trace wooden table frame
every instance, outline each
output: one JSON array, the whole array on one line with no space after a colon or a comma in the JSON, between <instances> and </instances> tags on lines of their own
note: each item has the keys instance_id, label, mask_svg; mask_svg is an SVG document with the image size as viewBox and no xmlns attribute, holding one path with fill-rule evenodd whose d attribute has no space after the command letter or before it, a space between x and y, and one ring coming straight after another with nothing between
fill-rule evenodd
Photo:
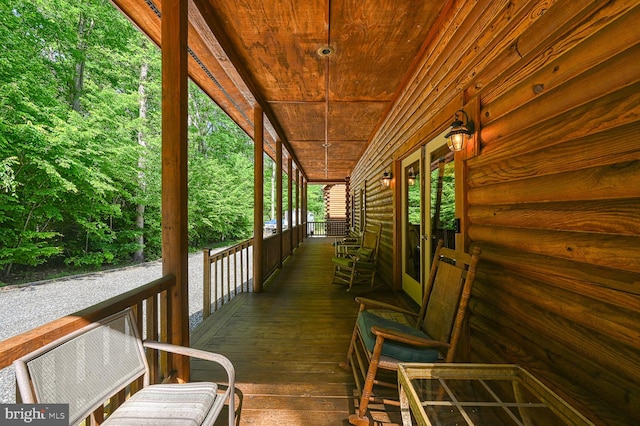
<instances>
[{"instance_id":1,"label":"wooden table frame","mask_svg":"<svg viewBox=\"0 0 640 426\"><path fill-rule=\"evenodd\" d=\"M532 423L527 414L531 410L539 409L544 410L550 409L560 420L569 425L594 425L592 423L532 375L517 365L505 364L467 364L455 363L451 364L441 363L428 364L420 363L405 363L398 366L398 379L402 420L404 426L412 425L412 413L419 426L431 426L432 424L424 407L449 406L457 409L468 425L476 425L469 414L470 407L480 407L503 408L504 412L500 411L504 416L511 418L513 424L526 426ZM462 380L481 385L493 399L493 401L462 401L457 399L447 385L447 380ZM411 380L434 379L439 381L439 391L435 399L422 400ZM487 386L486 381L512 381L515 402L503 401ZM534 402L522 399L525 394L535 396L538 401ZM510 409L519 411L520 420Z\"/></svg>"}]
</instances>

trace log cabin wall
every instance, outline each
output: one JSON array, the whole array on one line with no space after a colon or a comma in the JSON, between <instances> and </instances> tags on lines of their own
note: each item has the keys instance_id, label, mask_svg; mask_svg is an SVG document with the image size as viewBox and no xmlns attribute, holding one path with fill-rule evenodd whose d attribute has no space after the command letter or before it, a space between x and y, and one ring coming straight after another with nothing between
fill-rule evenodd
<instances>
[{"instance_id":1,"label":"log cabin wall","mask_svg":"<svg viewBox=\"0 0 640 426\"><path fill-rule=\"evenodd\" d=\"M393 189L381 185L380 178L385 170L380 170L377 178L372 178L366 182L366 216L365 227L371 229L381 224L381 230L379 252L388 253L392 252L393 242L393 233L391 225L393 221L393 217L387 206L393 205ZM378 257L376 274L378 275L378 281L391 285L390 277L392 276L393 268L392 262L389 256Z\"/></svg>"},{"instance_id":2,"label":"log cabin wall","mask_svg":"<svg viewBox=\"0 0 640 426\"><path fill-rule=\"evenodd\" d=\"M443 129L441 114L460 108L465 103L478 106L469 114L476 117L478 155L464 162L467 211L463 212L467 241L482 246L483 252L470 306L471 362L511 362L523 365L597 424L640 424L640 105L640 6L637 1L483 1L455 3L440 17L439 30L426 41L423 53L350 178L353 189L369 181L365 220L384 223L380 273L384 281L392 281L393 193L373 184L390 164Z\"/></svg>"},{"instance_id":3,"label":"log cabin wall","mask_svg":"<svg viewBox=\"0 0 640 426\"><path fill-rule=\"evenodd\" d=\"M325 220L344 220L346 217L346 200L345 185L341 184L335 185L326 185L323 190L325 206Z\"/></svg>"}]
</instances>

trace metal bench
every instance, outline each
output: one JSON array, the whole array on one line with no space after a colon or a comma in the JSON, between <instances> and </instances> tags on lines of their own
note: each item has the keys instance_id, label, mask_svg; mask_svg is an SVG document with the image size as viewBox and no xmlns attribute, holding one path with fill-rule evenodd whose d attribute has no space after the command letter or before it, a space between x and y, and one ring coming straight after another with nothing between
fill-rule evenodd
<instances>
[{"instance_id":1,"label":"metal bench","mask_svg":"<svg viewBox=\"0 0 640 426\"><path fill-rule=\"evenodd\" d=\"M142 387L113 411L102 424L111 426L152 425L213 425L228 399L229 426L234 424L234 414L235 371L230 361L222 355L190 348L152 341L142 341L137 330L133 312L128 309L100 321L92 323L15 361L16 380L23 403L69 404L69 424L74 426L98 411L98 423L106 401L122 392L129 392L139 386L134 383L142 382ZM149 384L149 369L144 348L149 348L211 361L221 365L228 375L228 387L224 391L214 382Z\"/></svg>"}]
</instances>

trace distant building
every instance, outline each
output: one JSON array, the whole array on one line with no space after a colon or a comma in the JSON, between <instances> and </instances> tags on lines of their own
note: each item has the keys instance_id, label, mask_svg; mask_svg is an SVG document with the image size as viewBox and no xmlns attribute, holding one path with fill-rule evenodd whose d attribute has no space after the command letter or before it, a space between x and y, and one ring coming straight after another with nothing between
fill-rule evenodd
<instances>
[{"instance_id":1,"label":"distant building","mask_svg":"<svg viewBox=\"0 0 640 426\"><path fill-rule=\"evenodd\" d=\"M346 185L342 184L332 184L330 185L325 185L323 189L323 193L325 208L325 221L346 221L345 211L346 213Z\"/></svg>"},{"instance_id":2,"label":"distant building","mask_svg":"<svg viewBox=\"0 0 640 426\"><path fill-rule=\"evenodd\" d=\"M325 219L327 223L327 236L336 236L345 235L347 232L347 220L346 211L347 198L346 194L347 188L345 184L333 184L324 186L323 191L325 210Z\"/></svg>"}]
</instances>

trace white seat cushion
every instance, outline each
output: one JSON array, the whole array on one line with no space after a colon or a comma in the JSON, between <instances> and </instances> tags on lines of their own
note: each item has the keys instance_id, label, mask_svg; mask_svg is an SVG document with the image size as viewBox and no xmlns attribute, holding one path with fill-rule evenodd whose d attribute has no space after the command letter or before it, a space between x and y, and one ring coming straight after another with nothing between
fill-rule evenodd
<instances>
[{"instance_id":1,"label":"white seat cushion","mask_svg":"<svg viewBox=\"0 0 640 426\"><path fill-rule=\"evenodd\" d=\"M108 426L157 426L161 425L184 426L200 426L213 406L216 399L222 397L217 394L217 384L209 382L196 382L198 383L175 384L161 384L148 386L135 394L115 411L102 425Z\"/></svg>"}]
</instances>

